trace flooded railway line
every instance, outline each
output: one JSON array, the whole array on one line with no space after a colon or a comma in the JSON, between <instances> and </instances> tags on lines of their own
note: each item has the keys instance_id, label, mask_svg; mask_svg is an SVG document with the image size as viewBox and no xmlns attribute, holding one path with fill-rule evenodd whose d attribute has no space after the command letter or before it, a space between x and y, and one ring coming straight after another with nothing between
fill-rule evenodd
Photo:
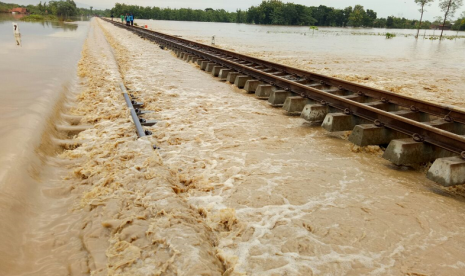
<instances>
[{"instance_id":1,"label":"flooded railway line","mask_svg":"<svg viewBox=\"0 0 465 276\"><path fill-rule=\"evenodd\" d=\"M300 116L309 122L318 123L329 132L352 131L348 140L358 146L383 145L387 147L382 157L399 166L408 166L431 162L433 163L427 174L428 178L444 186L453 186L465 183L465 113L452 107L440 105L318 74L313 73L263 60L153 31L135 27L130 27L107 20L115 25L129 30L139 35L175 52L178 57L189 62L195 62L205 71L250 93L254 93L259 99L267 99L271 106L281 107L290 115Z\"/></svg>"}]
</instances>

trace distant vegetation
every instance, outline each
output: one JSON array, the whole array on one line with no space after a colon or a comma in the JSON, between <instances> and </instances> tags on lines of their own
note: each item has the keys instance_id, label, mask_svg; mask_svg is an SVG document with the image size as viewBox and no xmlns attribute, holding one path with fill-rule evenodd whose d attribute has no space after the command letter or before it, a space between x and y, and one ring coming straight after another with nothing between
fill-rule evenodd
<instances>
[{"instance_id":1,"label":"distant vegetation","mask_svg":"<svg viewBox=\"0 0 465 276\"><path fill-rule=\"evenodd\" d=\"M53 15L44 15L32 14L21 18L22 21L34 22L35 21L55 21L59 18Z\"/></svg>"},{"instance_id":2,"label":"distant vegetation","mask_svg":"<svg viewBox=\"0 0 465 276\"><path fill-rule=\"evenodd\" d=\"M187 8L177 9L129 5L117 3L111 10L98 10L78 8L73 0L60 0L25 6L0 2L0 12L7 12L13 8L20 7L25 7L31 15L39 15L44 16L44 20L50 20L49 15L53 15L63 20L72 16L89 15L109 16L113 14L116 18L122 14L131 13L137 18L163 20L193 21L208 22L230 22L256 24L293 25L301 26L364 27L408 29L429 29L438 25L452 26L452 30L465 30L465 12L453 21L450 16L446 17L446 21L441 17L435 18L434 22L428 21L412 20L401 17L390 16L386 18L378 18L377 13L360 5L352 6L342 9L338 9L321 5L316 7L290 3L284 3L278 0L266 0L257 6L253 6L246 10L238 10L234 12L228 12L223 9L216 10L209 8L204 10ZM420 12L424 11L424 6L430 5L434 0L413 0L421 6ZM441 2L451 3L452 7L457 3L461 4L462 0L441 0ZM36 20L41 17L34 17L30 20Z\"/></svg>"},{"instance_id":3,"label":"distant vegetation","mask_svg":"<svg viewBox=\"0 0 465 276\"><path fill-rule=\"evenodd\" d=\"M453 25L453 30L456 30L465 31L465 12L463 12L460 18L456 20L454 26Z\"/></svg>"},{"instance_id":4,"label":"distant vegetation","mask_svg":"<svg viewBox=\"0 0 465 276\"><path fill-rule=\"evenodd\" d=\"M446 24L447 20L453 18L456 12L463 4L463 0L440 0L439 5L439 6L444 13L443 22L442 26L446 26ZM455 23L452 29L459 30L461 26L455 26ZM441 29L441 34L439 39L442 39L444 29ZM465 17L465 11L461 16Z\"/></svg>"},{"instance_id":5,"label":"distant vegetation","mask_svg":"<svg viewBox=\"0 0 465 276\"><path fill-rule=\"evenodd\" d=\"M396 34L390 33L386 33L385 35L387 39L390 39L396 37Z\"/></svg>"},{"instance_id":6,"label":"distant vegetation","mask_svg":"<svg viewBox=\"0 0 465 276\"><path fill-rule=\"evenodd\" d=\"M122 14L131 13L137 18L164 20L192 21L211 22L225 22L248 23L275 25L292 25L345 27L347 26L360 27L394 28L409 29L430 29L432 25L441 25L443 22L439 19L432 22L428 21L424 21L419 24L419 20L412 20L401 17L390 16L386 18L378 18L377 12L369 9L364 9L362 5L351 6L344 9L338 9L321 5L317 7L311 7L298 4L288 3L284 3L278 0L266 0L257 6L253 6L246 10L238 10L235 12L228 12L222 9L216 10L210 8L203 10L186 8L178 9L136 6L117 3L111 11L116 18ZM451 23L447 21L446 25Z\"/></svg>"},{"instance_id":7,"label":"distant vegetation","mask_svg":"<svg viewBox=\"0 0 465 276\"><path fill-rule=\"evenodd\" d=\"M91 7L88 9L82 8L78 8L73 0L62 0L58 1L41 2L37 5L30 5L24 6L16 4L11 4L0 2L0 12L9 12L12 8L22 7L27 9L29 15L23 18L22 20L29 21L52 20L66 20L71 17L85 15L95 15L108 16L110 11L95 10Z\"/></svg>"},{"instance_id":8,"label":"distant vegetation","mask_svg":"<svg viewBox=\"0 0 465 276\"><path fill-rule=\"evenodd\" d=\"M5 13L10 12L8 11L14 8L21 7L17 4L7 3L0 2L0 13Z\"/></svg>"}]
</instances>

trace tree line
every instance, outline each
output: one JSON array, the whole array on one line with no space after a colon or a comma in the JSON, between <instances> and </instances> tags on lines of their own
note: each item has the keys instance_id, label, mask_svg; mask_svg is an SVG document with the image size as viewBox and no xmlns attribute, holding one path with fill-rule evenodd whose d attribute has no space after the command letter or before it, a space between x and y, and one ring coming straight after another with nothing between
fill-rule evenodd
<instances>
[{"instance_id":1,"label":"tree line","mask_svg":"<svg viewBox=\"0 0 465 276\"><path fill-rule=\"evenodd\" d=\"M11 9L19 7L19 5L17 4L10 3L6 3L0 2L0 13L6 13L10 11L8 10L12 10Z\"/></svg>"},{"instance_id":2,"label":"tree line","mask_svg":"<svg viewBox=\"0 0 465 276\"><path fill-rule=\"evenodd\" d=\"M443 22L436 20L432 22L414 19L413 20L402 17L390 16L386 18L378 18L377 14L374 10L366 9L360 5L350 6L343 9L338 9L322 5L316 7L290 3L284 3L279 0L266 0L257 6L253 6L246 10L236 10L236 12L229 12L222 9L215 10L210 8L204 10L185 8L177 9L153 7L146 7L116 3L110 12L115 16L125 15L126 13L132 14L137 18L161 20L193 21L210 22L229 22L255 24L278 25L328 26L337 27L346 27L348 26L357 27L397 28L408 29L429 29L433 25L450 24L450 16ZM422 6L420 11L423 16L424 9L434 0L413 0ZM442 0L439 2L452 5L461 6L461 0ZM455 21L454 28L460 26Z\"/></svg>"},{"instance_id":3,"label":"tree line","mask_svg":"<svg viewBox=\"0 0 465 276\"><path fill-rule=\"evenodd\" d=\"M252 6L246 10L239 9L234 12L229 12L223 9L216 10L209 8L204 10L185 8L177 9L153 7L146 7L116 3L112 10L98 10L78 8L73 0L61 0L57 1L41 2L37 5L22 6L15 4L0 3L0 12L6 12L15 7L26 7L31 14L45 15L49 14L61 17L66 17L82 15L118 16L131 13L137 18L161 20L193 21L208 22L229 22L255 24L280 25L315 26L348 27L346 26L359 27L393 28L402 29L430 29L432 25L437 26L443 25L448 26L452 25L452 30L465 30L465 12L454 21L452 19L455 13L463 4L463 0L440 0L439 4L444 13L444 17L437 18L433 21L423 21L423 14L426 10L435 0L412 0L419 5L421 16L419 20L392 16L385 18L378 18L377 13L360 5L350 6L343 9L338 9L322 5L317 7L283 2L279 0L266 0L257 6Z\"/></svg>"},{"instance_id":4,"label":"tree line","mask_svg":"<svg viewBox=\"0 0 465 276\"><path fill-rule=\"evenodd\" d=\"M94 15L109 16L110 11L108 10L105 11L101 10L93 10L93 6L89 9L83 8L78 8L73 0L60 0L58 1L51 1L42 3L42 2L36 5L29 5L25 6L16 4L12 4L0 2L0 12L7 12L13 8L22 7L27 9L30 14L35 15L53 15L59 17L66 18L75 16L86 15Z\"/></svg>"}]
</instances>

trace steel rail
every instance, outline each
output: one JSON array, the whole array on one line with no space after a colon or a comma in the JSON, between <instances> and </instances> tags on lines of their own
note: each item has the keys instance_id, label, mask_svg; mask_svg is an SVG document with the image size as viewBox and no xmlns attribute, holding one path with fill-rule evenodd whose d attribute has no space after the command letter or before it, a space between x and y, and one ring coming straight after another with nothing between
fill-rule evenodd
<instances>
[{"instance_id":1,"label":"steel rail","mask_svg":"<svg viewBox=\"0 0 465 276\"><path fill-rule=\"evenodd\" d=\"M196 46L214 52L218 54L225 55L274 69L278 71L281 71L299 78L299 77L337 87L342 90L352 91L351 92L370 97L401 106L406 107L416 112L421 112L444 118L446 121L457 122L465 124L465 112L450 106L437 104L393 93L393 92L382 90L354 83L336 78L306 71L296 68L279 64L272 62L221 49L204 44L150 30L134 27L128 27L120 23L113 22L113 24L134 31L141 33L154 34L160 37L175 43L180 42L191 47Z\"/></svg>"},{"instance_id":2,"label":"steel rail","mask_svg":"<svg viewBox=\"0 0 465 276\"><path fill-rule=\"evenodd\" d=\"M125 84L120 83L120 88L122 92L121 94L122 94L124 98L131 115L133 122L136 128L137 133L139 138L147 136L146 135L146 133L141 124L139 117L138 117L131 101L129 98L126 88L124 85Z\"/></svg>"},{"instance_id":3,"label":"steel rail","mask_svg":"<svg viewBox=\"0 0 465 276\"><path fill-rule=\"evenodd\" d=\"M321 78L325 78L330 85L344 84L357 89L359 94L363 94L367 96L382 93L383 101L403 106L392 98L386 98L387 95L392 95L399 99L407 101L412 110L437 115L444 115L448 121L463 122L455 118L462 118L465 123L465 113L446 106L442 106L376 89L300 70L250 57L179 38L135 27L130 27L109 21L109 22L160 43L189 53L252 77L265 82L292 92L342 111L346 114L356 116L370 121L377 122L377 124L411 136L416 140L432 144L452 152L465 156L465 137L413 120L379 109L313 88L282 77L271 74L233 61L205 51L205 49L223 52L226 56L231 56L260 65L275 68L280 67L288 73L293 72L300 72ZM421 106L427 106L427 110L421 110ZM347 89L344 86L338 89Z\"/></svg>"}]
</instances>

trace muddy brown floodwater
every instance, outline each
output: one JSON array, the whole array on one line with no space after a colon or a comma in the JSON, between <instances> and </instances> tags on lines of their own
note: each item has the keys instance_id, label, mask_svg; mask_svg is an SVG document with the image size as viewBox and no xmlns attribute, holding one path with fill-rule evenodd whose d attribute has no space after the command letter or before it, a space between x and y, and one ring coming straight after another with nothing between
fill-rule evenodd
<instances>
[{"instance_id":1,"label":"muddy brown floodwater","mask_svg":"<svg viewBox=\"0 0 465 276\"><path fill-rule=\"evenodd\" d=\"M290 117L247 94L178 59L170 52L129 32L98 19L93 19L78 69L82 90L65 109L67 113L84 116L81 123L93 126L74 137L82 141L82 146L46 155L47 164L37 176L41 193L47 196L51 209L37 215L39 224L31 224L23 243L17 245L23 254L19 256L6 255L0 264L6 275L460 275L465 271L465 199L453 189L442 189L427 179L421 171L396 168L380 157L381 152L377 147L355 148L339 135L331 135L297 117ZM144 116L160 121L150 129L154 136L138 139L118 86L121 81L153 112ZM153 151L153 144L162 149Z\"/></svg>"}]
</instances>

